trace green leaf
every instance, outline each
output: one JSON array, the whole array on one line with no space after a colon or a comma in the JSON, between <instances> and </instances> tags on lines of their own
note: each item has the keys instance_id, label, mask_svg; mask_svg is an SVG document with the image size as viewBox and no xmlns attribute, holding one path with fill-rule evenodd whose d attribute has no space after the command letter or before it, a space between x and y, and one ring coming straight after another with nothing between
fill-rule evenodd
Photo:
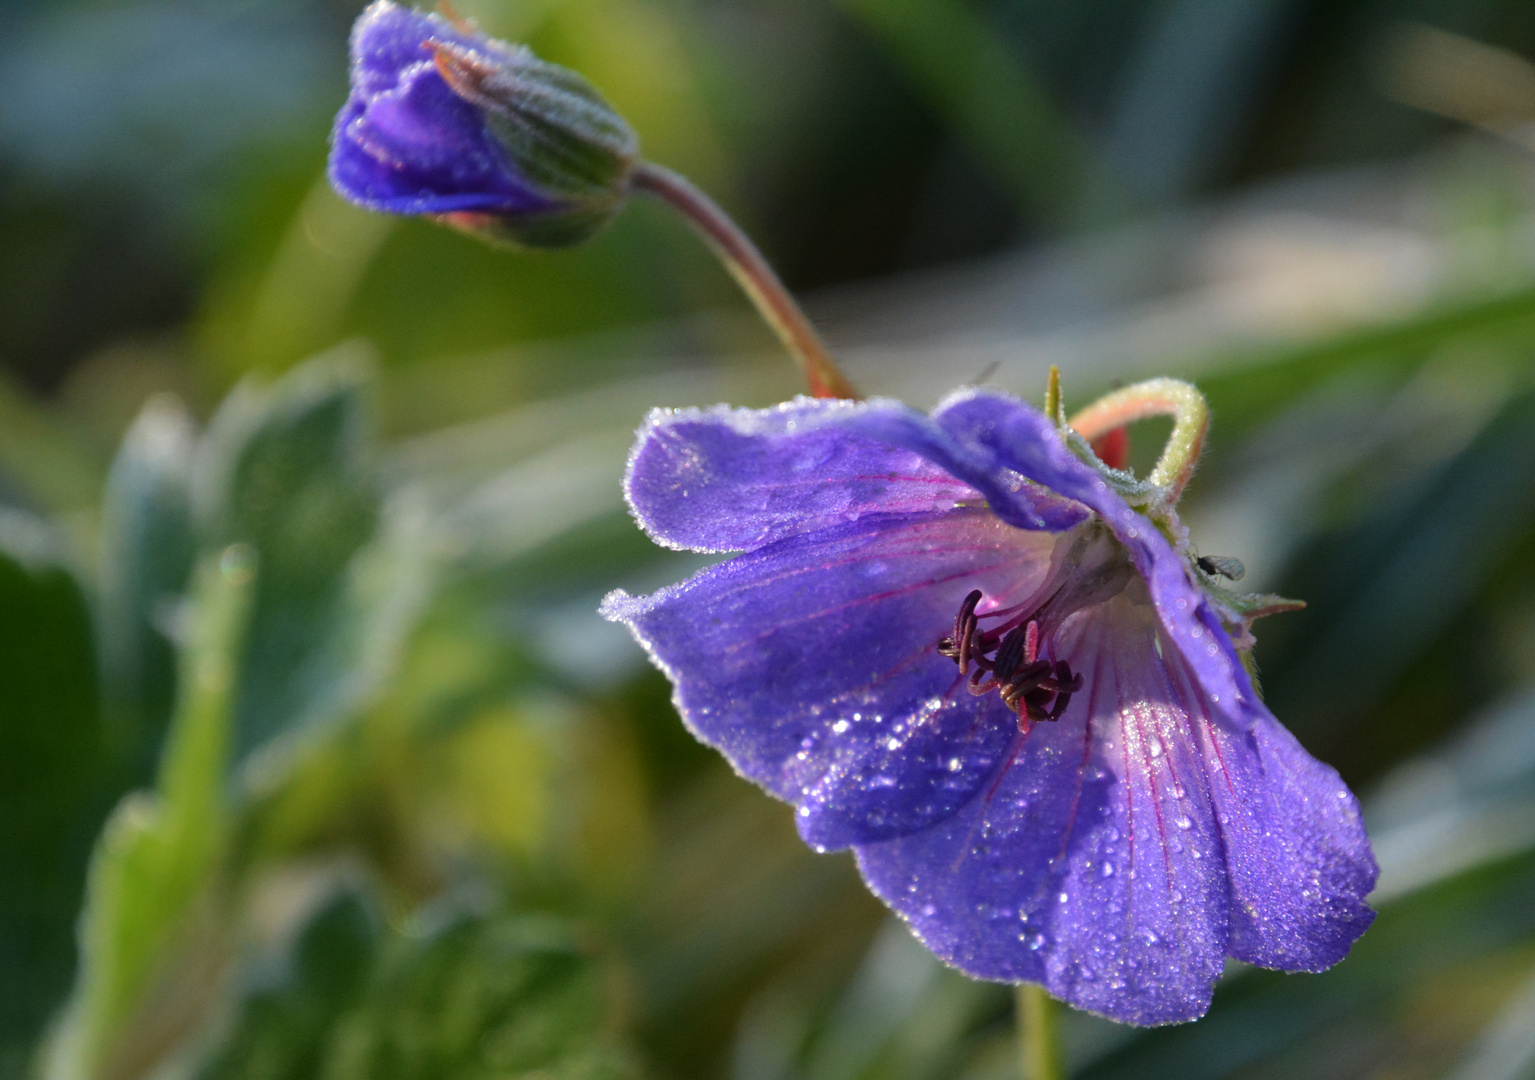
<instances>
[{"instance_id":1,"label":"green leaf","mask_svg":"<svg viewBox=\"0 0 1535 1080\"><path fill-rule=\"evenodd\" d=\"M372 466L370 418L363 389L368 369L354 350L338 350L298 368L265 389L248 382L235 389L215 416L199 454L193 484L193 509L201 539L209 548L242 541L254 547L262 567L242 661L235 708L235 762L280 734L333 711L350 688L346 680L352 639L335 631L345 617L353 559L375 533L382 501Z\"/></svg>"},{"instance_id":2,"label":"green leaf","mask_svg":"<svg viewBox=\"0 0 1535 1080\"><path fill-rule=\"evenodd\" d=\"M89 616L79 584L67 571L49 564L27 565L0 551L0 731L0 956L0 1077L19 1076L43 1025L68 988L75 957L73 918L80 902L91 840L107 807L101 794L103 738Z\"/></svg>"},{"instance_id":3,"label":"green leaf","mask_svg":"<svg viewBox=\"0 0 1535 1080\"><path fill-rule=\"evenodd\" d=\"M130 794L113 812L95 849L79 933L82 955L74 996L47 1050L45 1075L52 1080L83 1080L96 1077L128 1078L143 1075L177 1044L207 1008L226 961L227 938L220 934L220 866L228 845L229 817L224 781L231 734L231 695L254 575L253 555L248 547L234 546L200 564L193 590L176 713L169 732L155 792Z\"/></svg>"},{"instance_id":4,"label":"green leaf","mask_svg":"<svg viewBox=\"0 0 1535 1080\"><path fill-rule=\"evenodd\" d=\"M151 399L129 430L108 475L104 500L97 614L103 686L117 755L121 758L129 786L149 782L175 695L175 650L167 634L174 607L187 588L194 555L189 502L189 484L195 435L192 421L178 400L165 396Z\"/></svg>"},{"instance_id":5,"label":"green leaf","mask_svg":"<svg viewBox=\"0 0 1535 1080\"><path fill-rule=\"evenodd\" d=\"M200 1071L201 1080L306 1080L318 1076L329 1036L339 1016L356 1005L364 993L379 942L378 918L359 897L348 891L324 906L299 936L286 977L273 985L255 987L246 997L231 1033Z\"/></svg>"},{"instance_id":6,"label":"green leaf","mask_svg":"<svg viewBox=\"0 0 1535 1080\"><path fill-rule=\"evenodd\" d=\"M243 1003L231 1037L199 1073L200 1080L510 1080L622 1080L639 1075L616 1035L615 1001L609 974L581 948L563 924L533 917L455 918L429 932L375 939L367 912L355 899L345 898L326 907L301 937L289 977L279 986L255 992ZM361 951L371 945L373 952L365 972Z\"/></svg>"}]
</instances>

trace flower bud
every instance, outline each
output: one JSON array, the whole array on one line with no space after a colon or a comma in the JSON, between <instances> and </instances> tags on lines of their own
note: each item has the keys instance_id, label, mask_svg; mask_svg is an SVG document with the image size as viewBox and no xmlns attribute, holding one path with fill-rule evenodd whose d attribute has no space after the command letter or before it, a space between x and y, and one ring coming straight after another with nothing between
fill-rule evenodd
<instances>
[{"instance_id":1,"label":"flower bud","mask_svg":"<svg viewBox=\"0 0 1535 1080\"><path fill-rule=\"evenodd\" d=\"M594 234L621 210L638 157L638 141L629 126L579 73L539 60L527 49L486 38L468 25L378 0L359 17L352 34L351 94L335 123L329 167L330 181L344 197L368 209L392 213L425 215L488 238L533 247L558 247L579 243Z\"/></svg>"}]
</instances>

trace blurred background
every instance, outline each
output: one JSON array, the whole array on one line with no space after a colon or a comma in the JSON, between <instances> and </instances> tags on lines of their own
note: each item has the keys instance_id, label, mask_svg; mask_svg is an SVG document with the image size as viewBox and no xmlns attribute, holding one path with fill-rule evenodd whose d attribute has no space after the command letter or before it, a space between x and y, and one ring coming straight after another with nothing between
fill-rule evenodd
<instances>
[{"instance_id":1,"label":"blurred background","mask_svg":"<svg viewBox=\"0 0 1535 1080\"><path fill-rule=\"evenodd\" d=\"M321 178L330 119L346 94L346 31L362 4L308 0L12 0L0 41L0 810L0 1079L504 1077L777 1080L986 1080L1017 1075L1009 991L943 970L863 891L847 855L815 857L796 840L789 813L684 734L663 681L594 609L609 587L650 590L699 565L646 543L623 512L618 483L632 431L651 405L768 404L798 391L793 370L689 231L656 207L637 203L598 241L570 253L509 255L421 222L372 217L340 203ZM1215 408L1211 445L1185 505L1200 550L1243 558L1251 586L1309 600L1308 610L1260 623L1257 656L1272 709L1362 794L1382 865L1378 922L1340 967L1317 977L1232 969L1205 1021L1151 1032L1067 1016L1066 1062L1078 1078L1535 1077L1535 8L1504 0L460 0L461 12L590 76L640 132L648 156L689 174L739 217L809 306L860 387L925 406L977 376L1038 401L1049 364L1061 365L1068 404L1150 373L1196 378ZM1143 468L1165 432L1152 422L1132 434Z\"/></svg>"}]
</instances>

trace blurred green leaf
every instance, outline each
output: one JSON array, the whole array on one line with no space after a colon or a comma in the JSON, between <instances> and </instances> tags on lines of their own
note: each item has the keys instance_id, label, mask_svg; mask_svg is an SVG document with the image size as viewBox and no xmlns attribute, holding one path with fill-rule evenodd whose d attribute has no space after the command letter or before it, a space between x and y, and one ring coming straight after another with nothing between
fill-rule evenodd
<instances>
[{"instance_id":1,"label":"blurred green leaf","mask_svg":"<svg viewBox=\"0 0 1535 1080\"><path fill-rule=\"evenodd\" d=\"M377 915L353 892L345 892L323 907L302 931L283 979L273 985L256 987L245 997L230 1033L198 1074L201 1080L307 1080L320 1077L327 1042L339 1017L355 1007L366 991L369 972L380 937Z\"/></svg>"},{"instance_id":2,"label":"blurred green leaf","mask_svg":"<svg viewBox=\"0 0 1535 1080\"><path fill-rule=\"evenodd\" d=\"M189 505L189 484L195 435L192 419L175 398L152 398L128 432L106 479L100 545L97 618L104 695L113 731L115 753L123 759L127 784L133 787L149 781L175 695L175 649L167 634L177 604L187 587L194 554Z\"/></svg>"},{"instance_id":3,"label":"blurred green leaf","mask_svg":"<svg viewBox=\"0 0 1535 1080\"><path fill-rule=\"evenodd\" d=\"M1067 223L1078 209L1084 186L1095 168L1090 148L1025 64L967 3L956 0L840 0L889 50L920 89L970 145L1017 204L1060 226Z\"/></svg>"},{"instance_id":4,"label":"blurred green leaf","mask_svg":"<svg viewBox=\"0 0 1535 1080\"><path fill-rule=\"evenodd\" d=\"M54 510L71 510L89 506L99 485L101 464L79 442L60 416L14 389L8 381L0 380L0 502L39 506Z\"/></svg>"},{"instance_id":5,"label":"blurred green leaf","mask_svg":"<svg viewBox=\"0 0 1535 1080\"><path fill-rule=\"evenodd\" d=\"M354 659L352 637L337 632L345 618L353 560L378 528L381 494L372 467L371 425L365 389L368 369L356 350L346 348L305 364L266 388L245 382L228 397L210 424L193 478L193 512L201 541L207 549L241 541L255 549L261 568L239 673L234 718L234 758L236 762L281 733L330 712L350 688L346 677Z\"/></svg>"},{"instance_id":6,"label":"blurred green leaf","mask_svg":"<svg viewBox=\"0 0 1535 1080\"><path fill-rule=\"evenodd\" d=\"M253 993L242 1006L231 1037L199 1074L201 1080L521 1080L625 1080L640 1074L617 1034L622 1029L611 975L590 958L561 923L530 917L457 917L423 933L378 935L360 902L347 896L324 909L302 935L291 971L281 985Z\"/></svg>"},{"instance_id":7,"label":"blurred green leaf","mask_svg":"<svg viewBox=\"0 0 1535 1080\"><path fill-rule=\"evenodd\" d=\"M67 571L49 564L27 565L0 551L0 779L0 989L0 1077L19 1077L44 1022L67 991L74 963L73 919L81 899L91 839L106 808L101 794L104 742L89 618L80 586Z\"/></svg>"},{"instance_id":8,"label":"blurred green leaf","mask_svg":"<svg viewBox=\"0 0 1535 1080\"><path fill-rule=\"evenodd\" d=\"M75 994L48 1046L45 1073L51 1080L137 1077L150 1070L205 1012L234 942L220 933L220 866L227 845L228 811L224 782L231 735L231 699L256 566L250 548L239 544L201 562L191 596L176 713L169 732L155 793L130 794L115 810L100 839L90 867L87 896L79 931L82 953Z\"/></svg>"}]
</instances>

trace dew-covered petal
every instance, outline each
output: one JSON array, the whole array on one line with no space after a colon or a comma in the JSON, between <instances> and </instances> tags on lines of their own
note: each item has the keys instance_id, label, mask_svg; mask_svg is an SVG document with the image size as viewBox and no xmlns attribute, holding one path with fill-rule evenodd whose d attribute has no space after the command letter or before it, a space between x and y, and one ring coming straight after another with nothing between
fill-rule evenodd
<instances>
[{"instance_id":1,"label":"dew-covered petal","mask_svg":"<svg viewBox=\"0 0 1535 1080\"><path fill-rule=\"evenodd\" d=\"M991 773L1017 729L1017 719L994 694L976 699L957 684L957 667L935 650L965 595L976 587L999 599L1036 587L1047 567L1054 536L1012 529L982 510L952 510L941 514L875 515L783 540L703 571L688 581L645 599L616 593L604 603L603 614L628 625L675 684L678 710L698 738L720 749L739 772L797 807L797 824L809 844L828 849L909 832L954 812Z\"/></svg>"},{"instance_id":2,"label":"dew-covered petal","mask_svg":"<svg viewBox=\"0 0 1535 1080\"><path fill-rule=\"evenodd\" d=\"M988 493L1017 503L1016 524L1026 528L1066 529L1082 520L1086 512L1039 489L1022 490L1017 477L1003 477L979 467L927 417L898 402L878 400L858 403L801 398L773 409L656 410L639 434L626 477L626 492L638 521L655 540L668 546L707 551L749 550L782 538L843 523L865 513L915 513L944 510L962 502L978 503Z\"/></svg>"},{"instance_id":3,"label":"dew-covered petal","mask_svg":"<svg viewBox=\"0 0 1535 1080\"><path fill-rule=\"evenodd\" d=\"M1334 770L1314 758L1262 707L1249 731L1237 731L1196 712L1195 720L1224 848L1231 893L1231 922L1227 951L1234 957L1257 965L1294 971L1322 971L1340 960L1375 918L1365 899L1375 886L1378 871L1355 799ZM1191 683L1185 671L1178 674L1186 687Z\"/></svg>"},{"instance_id":4,"label":"dew-covered petal","mask_svg":"<svg viewBox=\"0 0 1535 1080\"><path fill-rule=\"evenodd\" d=\"M1079 613L1062 630L1057 644L1087 686L1059 722L1036 724L991 792L978 794L962 811L914 835L856 847L860 867L870 886L906 920L927 946L952 965L980 978L1035 981L1074 1006L1140 1025L1192 1020L1203 1013L1222 968L1228 918L1228 888L1203 762L1188 711L1157 656L1145 593L1138 586L1105 605Z\"/></svg>"},{"instance_id":5,"label":"dew-covered petal","mask_svg":"<svg viewBox=\"0 0 1535 1080\"><path fill-rule=\"evenodd\" d=\"M1124 544L1149 587L1152 601L1170 640L1184 656L1208 699L1227 721L1241 727L1251 723L1257 695L1216 610L1190 580L1184 559L1153 524L1129 507L1095 470L1078 459L1065 445L1048 419L1022 401L990 391L964 390L950 397L934 414L936 422L975 454L994 454L996 468L1009 469L1095 510Z\"/></svg>"}]
</instances>

